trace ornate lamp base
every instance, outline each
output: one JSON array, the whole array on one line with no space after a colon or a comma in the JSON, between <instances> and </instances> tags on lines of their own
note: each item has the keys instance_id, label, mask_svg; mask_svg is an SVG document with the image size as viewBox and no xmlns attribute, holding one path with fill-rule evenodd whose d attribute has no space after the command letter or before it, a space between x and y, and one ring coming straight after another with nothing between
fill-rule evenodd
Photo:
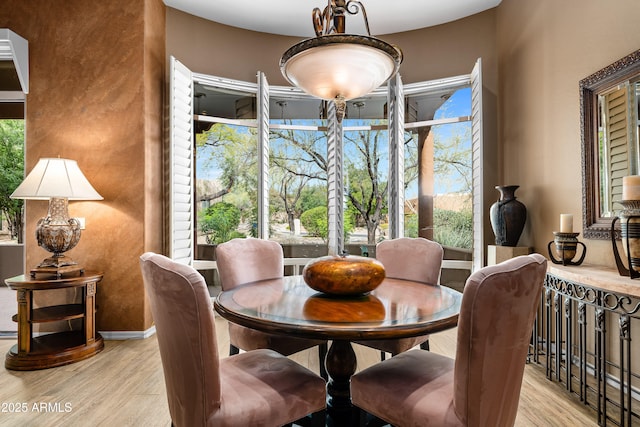
<instances>
[{"instance_id":1,"label":"ornate lamp base","mask_svg":"<svg viewBox=\"0 0 640 427\"><path fill-rule=\"evenodd\" d=\"M36 274L54 274L58 278L67 273L78 272L83 273L84 269L78 266L76 262L63 254L77 245L81 234L80 225L77 219L68 217L68 199L64 198L51 198L49 202L48 214L38 222L36 229L36 236L39 246L54 254L46 259L30 271L31 277L34 278Z\"/></svg>"}]
</instances>

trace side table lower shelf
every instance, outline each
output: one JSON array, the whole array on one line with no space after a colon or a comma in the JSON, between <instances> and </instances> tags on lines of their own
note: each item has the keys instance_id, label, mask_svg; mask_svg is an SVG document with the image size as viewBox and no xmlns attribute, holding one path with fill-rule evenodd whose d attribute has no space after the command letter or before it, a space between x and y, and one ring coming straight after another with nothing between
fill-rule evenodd
<instances>
[{"instance_id":1,"label":"side table lower shelf","mask_svg":"<svg viewBox=\"0 0 640 427\"><path fill-rule=\"evenodd\" d=\"M7 352L5 360L5 368L15 370L33 370L42 369L60 366L79 361L90 357L103 350L104 344L102 336L97 332L93 343L85 344L85 337L82 331L64 331L66 332L53 333L32 338L31 351L26 354L18 354L18 346L15 345Z\"/></svg>"}]
</instances>

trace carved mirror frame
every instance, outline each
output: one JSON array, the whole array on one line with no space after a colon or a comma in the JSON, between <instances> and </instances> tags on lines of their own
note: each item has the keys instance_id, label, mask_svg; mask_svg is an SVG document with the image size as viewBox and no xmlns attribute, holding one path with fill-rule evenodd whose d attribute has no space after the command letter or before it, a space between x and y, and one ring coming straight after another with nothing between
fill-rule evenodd
<instances>
[{"instance_id":1,"label":"carved mirror frame","mask_svg":"<svg viewBox=\"0 0 640 427\"><path fill-rule=\"evenodd\" d=\"M611 239L611 225L614 217L601 217L598 153L598 95L618 84L640 75L640 49L621 59L580 81L580 104L582 151L582 165L583 191L582 195L583 211L583 234L586 239ZM618 226L615 231L616 239L620 237L620 231Z\"/></svg>"}]
</instances>

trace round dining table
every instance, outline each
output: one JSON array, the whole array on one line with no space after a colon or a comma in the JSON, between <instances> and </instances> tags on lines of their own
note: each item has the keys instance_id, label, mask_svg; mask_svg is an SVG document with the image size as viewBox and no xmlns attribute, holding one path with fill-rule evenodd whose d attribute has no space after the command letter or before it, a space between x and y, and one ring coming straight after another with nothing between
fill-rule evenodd
<instances>
[{"instance_id":1,"label":"round dining table","mask_svg":"<svg viewBox=\"0 0 640 427\"><path fill-rule=\"evenodd\" d=\"M403 280L386 278L376 289L364 295L348 296L337 296L320 293L307 286L302 276L287 276L281 278L266 280L245 284L219 294L214 301L215 310L228 321L265 332L312 339L325 339L332 342L326 356L325 365L329 378L327 385L327 414L329 425L340 426L357 425L356 413L353 409L350 398L350 378L356 371L356 357L351 342L357 341L404 338L430 334L455 327L457 323L462 296L460 292L447 287Z\"/></svg>"}]
</instances>

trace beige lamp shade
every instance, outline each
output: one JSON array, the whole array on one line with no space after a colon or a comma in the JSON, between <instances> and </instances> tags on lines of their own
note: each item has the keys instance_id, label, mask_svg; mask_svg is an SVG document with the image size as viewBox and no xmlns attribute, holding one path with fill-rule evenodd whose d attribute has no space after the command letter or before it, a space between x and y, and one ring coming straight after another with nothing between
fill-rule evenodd
<instances>
[{"instance_id":1,"label":"beige lamp shade","mask_svg":"<svg viewBox=\"0 0 640 427\"><path fill-rule=\"evenodd\" d=\"M92 186L79 168L75 160L56 158L42 158L15 191L11 194L10 198L23 199L46 200L53 198L65 198L69 200L102 200L103 198Z\"/></svg>"}]
</instances>

